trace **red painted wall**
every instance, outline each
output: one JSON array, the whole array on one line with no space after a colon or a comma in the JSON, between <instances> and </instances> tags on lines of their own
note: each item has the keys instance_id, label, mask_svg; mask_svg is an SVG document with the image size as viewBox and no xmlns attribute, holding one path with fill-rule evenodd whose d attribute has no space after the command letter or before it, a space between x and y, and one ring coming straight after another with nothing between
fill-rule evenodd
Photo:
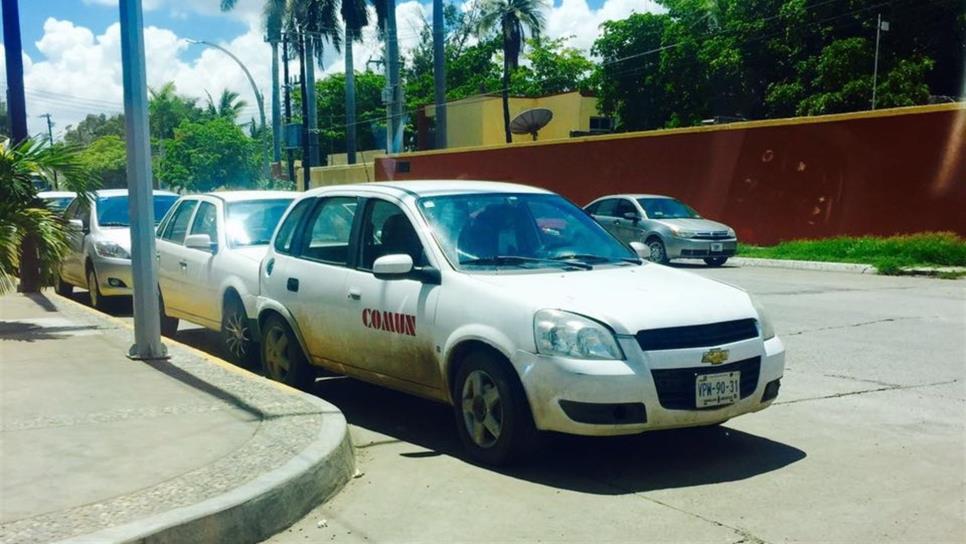
<instances>
[{"instance_id":1,"label":"red painted wall","mask_svg":"<svg viewBox=\"0 0 966 544\"><path fill-rule=\"evenodd\" d=\"M880 112L716 127L710 130L688 129L484 149L404 155L376 160L376 179L385 180L457 178L510 181L544 187L559 193L582 205L601 195L616 193L657 193L678 197L706 216L734 226L743 242L770 244L789 239L868 234L886 235L941 230L966 234L966 104L948 106L908 108Z\"/></svg>"}]
</instances>

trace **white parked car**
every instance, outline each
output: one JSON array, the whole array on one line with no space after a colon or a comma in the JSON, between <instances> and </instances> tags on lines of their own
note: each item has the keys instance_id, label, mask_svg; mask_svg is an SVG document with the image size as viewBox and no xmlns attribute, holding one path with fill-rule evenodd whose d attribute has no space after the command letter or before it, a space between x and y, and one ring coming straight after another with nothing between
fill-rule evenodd
<instances>
[{"instance_id":1,"label":"white parked car","mask_svg":"<svg viewBox=\"0 0 966 544\"><path fill-rule=\"evenodd\" d=\"M287 212L261 265L258 311L263 363L267 376L302 388L312 383L314 366L453 405L462 441L474 459L500 464L529 449L539 429L583 435L619 435L666 428L713 425L767 407L777 396L784 365L784 347L764 315L747 292L694 274L645 262L571 202L555 194L528 186L464 180L384 183L318 188L305 193Z\"/></svg>"},{"instance_id":2,"label":"white parked car","mask_svg":"<svg viewBox=\"0 0 966 544\"><path fill-rule=\"evenodd\" d=\"M45 191L37 193L37 197L45 202L52 211L59 213L63 212L73 201L76 197L76 193L67 191Z\"/></svg>"},{"instance_id":3,"label":"white parked car","mask_svg":"<svg viewBox=\"0 0 966 544\"><path fill-rule=\"evenodd\" d=\"M63 261L56 285L57 293L68 297L75 286L89 289L92 306L101 310L109 297L132 295L132 279L130 253L130 224L127 189L108 189L96 191L89 206L82 206L82 199L74 199L67 207L63 215L69 224L68 242L70 250ZM155 220L159 221L178 198L177 194L165 191L154 191L153 196Z\"/></svg>"},{"instance_id":4,"label":"white parked car","mask_svg":"<svg viewBox=\"0 0 966 544\"><path fill-rule=\"evenodd\" d=\"M254 315L258 281L258 267L278 222L297 193L278 191L229 191L185 196L172 208L157 229L156 253L158 264L162 332L170 336L176 333L180 318L220 332L225 350L236 362L251 363L259 356L248 315Z\"/></svg>"}]
</instances>

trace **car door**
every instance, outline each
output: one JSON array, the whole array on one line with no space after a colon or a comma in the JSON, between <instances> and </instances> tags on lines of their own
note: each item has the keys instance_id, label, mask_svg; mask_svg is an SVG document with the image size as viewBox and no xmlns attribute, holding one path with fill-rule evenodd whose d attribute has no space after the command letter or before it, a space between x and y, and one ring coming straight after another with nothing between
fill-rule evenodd
<instances>
[{"instance_id":1,"label":"car door","mask_svg":"<svg viewBox=\"0 0 966 544\"><path fill-rule=\"evenodd\" d=\"M642 241L642 234L640 230L640 219L641 215L637 208L631 200L626 198L621 198L618 201L614 211L615 217L615 229L618 233L618 238L625 243L629 243L633 241Z\"/></svg>"},{"instance_id":2,"label":"car door","mask_svg":"<svg viewBox=\"0 0 966 544\"><path fill-rule=\"evenodd\" d=\"M69 249L62 263L61 275L71 283L83 285L86 280L84 276L84 241L90 222L90 209L82 206L81 199L75 199L65 211L65 220L69 221L75 219L80 220L83 227L67 226L67 241Z\"/></svg>"},{"instance_id":3,"label":"car door","mask_svg":"<svg viewBox=\"0 0 966 544\"><path fill-rule=\"evenodd\" d=\"M434 349L433 331L439 286L412 279L379 279L372 272L373 261L385 255L405 254L410 256L417 267L429 264L427 254L411 219L397 202L372 197L366 201L360 226L357 266L348 272L343 297L348 302L344 323L346 337L352 339L353 349L348 352L348 363L364 370L433 389L440 389L444 387Z\"/></svg>"},{"instance_id":4,"label":"car door","mask_svg":"<svg viewBox=\"0 0 966 544\"><path fill-rule=\"evenodd\" d=\"M221 304L218 281L213 272L217 255L210 251L183 246L181 250L184 266L180 266L182 275L183 295L181 311L197 318L199 323L212 327L220 325ZM218 221L218 211L213 199L204 198L199 201L187 235L206 234L216 244L219 240ZM226 247L220 246L218 251L224 251Z\"/></svg>"},{"instance_id":5,"label":"car door","mask_svg":"<svg viewBox=\"0 0 966 544\"><path fill-rule=\"evenodd\" d=\"M184 260L185 252L183 245L191 220L198 203L197 199L184 199L178 203L156 241L156 257L158 264L158 280L166 311L183 314L185 305L190 299L184 280L185 276L182 270L187 264Z\"/></svg>"},{"instance_id":6,"label":"car door","mask_svg":"<svg viewBox=\"0 0 966 544\"><path fill-rule=\"evenodd\" d=\"M334 195L300 202L290 215L303 212L308 215L290 241L290 254L284 254L276 244L275 254L266 265L263 282L264 294L280 302L288 309L301 333L308 354L315 360L325 360L344 364L349 343L340 332L341 322L345 315L345 280L350 258L349 245L357 203L356 196ZM287 218L276 239L276 243L287 236L286 230L290 222ZM311 202L311 209L301 207Z\"/></svg>"}]
</instances>

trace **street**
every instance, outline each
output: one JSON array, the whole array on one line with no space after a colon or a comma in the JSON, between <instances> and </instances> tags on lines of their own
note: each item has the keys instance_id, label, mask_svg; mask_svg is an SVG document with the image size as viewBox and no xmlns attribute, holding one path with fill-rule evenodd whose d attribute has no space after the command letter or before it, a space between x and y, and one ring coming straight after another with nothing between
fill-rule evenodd
<instances>
[{"instance_id":1,"label":"street","mask_svg":"<svg viewBox=\"0 0 966 544\"><path fill-rule=\"evenodd\" d=\"M762 300L788 350L781 394L772 408L727 422L721 428L670 431L610 439L549 436L533 463L503 471L464 462L450 408L344 378L318 380L314 393L341 408L349 422L360 474L342 492L269 542L445 542L567 541L574 542L687 541L731 543L801 541L850 542L962 542L966 531L966 390L966 283L957 281L764 268L680 267L745 288ZM183 324L177 340L218 355L217 335ZM131 307L118 305L116 314L126 319Z\"/></svg>"}]
</instances>

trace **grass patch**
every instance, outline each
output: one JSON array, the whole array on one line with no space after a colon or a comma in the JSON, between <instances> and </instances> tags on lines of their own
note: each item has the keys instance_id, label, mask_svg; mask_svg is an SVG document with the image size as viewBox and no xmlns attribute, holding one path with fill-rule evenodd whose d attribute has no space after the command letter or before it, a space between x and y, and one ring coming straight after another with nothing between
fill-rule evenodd
<instances>
[{"instance_id":1,"label":"grass patch","mask_svg":"<svg viewBox=\"0 0 966 544\"><path fill-rule=\"evenodd\" d=\"M797 240L780 243L774 246L762 247L739 244L738 255L744 257L870 264L876 267L880 274L895 275L902 274L904 268L915 267L966 266L966 239L950 232L936 232L886 237L863 236L859 237L839 237L815 240Z\"/></svg>"}]
</instances>

